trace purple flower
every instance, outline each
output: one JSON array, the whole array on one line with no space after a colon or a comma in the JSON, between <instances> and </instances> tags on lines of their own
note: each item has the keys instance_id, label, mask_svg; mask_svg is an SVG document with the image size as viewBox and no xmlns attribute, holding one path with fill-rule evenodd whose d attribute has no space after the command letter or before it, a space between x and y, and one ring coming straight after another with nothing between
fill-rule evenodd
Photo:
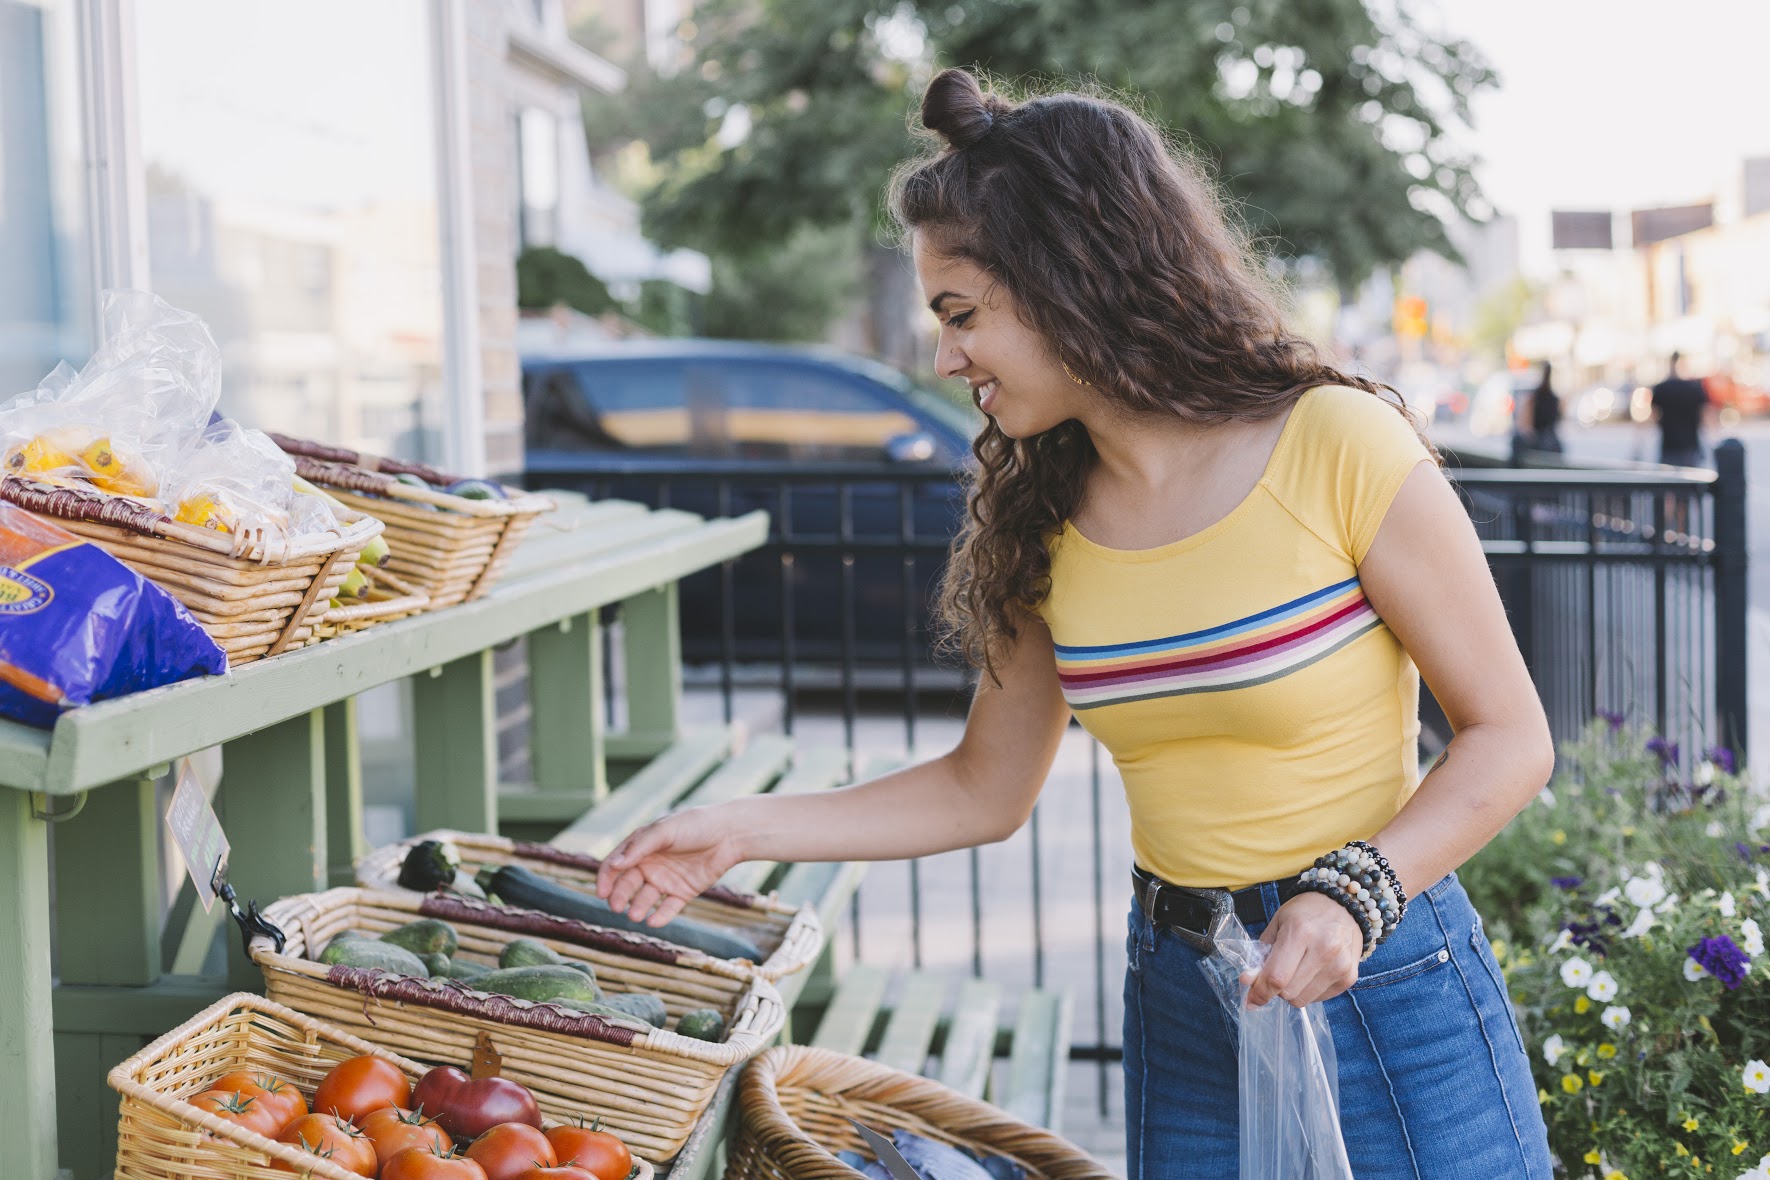
<instances>
[{"instance_id":1,"label":"purple flower","mask_svg":"<svg viewBox=\"0 0 1770 1180\"><path fill-rule=\"evenodd\" d=\"M1550 883L1555 887L1567 891L1576 890L1583 882L1583 878L1576 876L1555 876L1550 878Z\"/></svg>"},{"instance_id":2,"label":"purple flower","mask_svg":"<svg viewBox=\"0 0 1770 1180\"><path fill-rule=\"evenodd\" d=\"M1667 742L1662 736L1655 736L1647 741L1645 747L1646 751L1657 755L1663 769L1671 769L1678 764L1680 756L1679 744Z\"/></svg>"},{"instance_id":3,"label":"purple flower","mask_svg":"<svg viewBox=\"0 0 1770 1180\"><path fill-rule=\"evenodd\" d=\"M1755 859L1755 850L1753 846L1742 842L1736 842L1734 846L1736 853L1742 861L1749 864Z\"/></svg>"},{"instance_id":4,"label":"purple flower","mask_svg":"<svg viewBox=\"0 0 1770 1180\"><path fill-rule=\"evenodd\" d=\"M1749 968L1749 958L1727 935L1702 938L1698 943L1687 948L1687 955L1719 980L1727 990L1734 990L1744 982Z\"/></svg>"},{"instance_id":5,"label":"purple flower","mask_svg":"<svg viewBox=\"0 0 1770 1180\"><path fill-rule=\"evenodd\" d=\"M1723 772L1733 776L1737 771L1737 764L1733 750L1723 746L1711 746L1704 750L1704 756Z\"/></svg>"},{"instance_id":6,"label":"purple flower","mask_svg":"<svg viewBox=\"0 0 1770 1180\"><path fill-rule=\"evenodd\" d=\"M1612 734L1619 732L1625 723L1625 715L1619 711L1604 709L1597 709L1597 716L1608 723L1609 729Z\"/></svg>"}]
</instances>

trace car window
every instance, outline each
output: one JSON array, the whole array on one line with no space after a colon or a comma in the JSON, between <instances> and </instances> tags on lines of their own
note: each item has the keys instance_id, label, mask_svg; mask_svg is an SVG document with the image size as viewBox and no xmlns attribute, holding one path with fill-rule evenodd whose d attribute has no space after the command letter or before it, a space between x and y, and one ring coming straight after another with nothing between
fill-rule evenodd
<instances>
[{"instance_id":1,"label":"car window","mask_svg":"<svg viewBox=\"0 0 1770 1180\"><path fill-rule=\"evenodd\" d=\"M535 372L527 381L528 437L530 448L578 451L621 451L647 454L724 456L732 452L718 370L715 366L666 361L638 363L580 362Z\"/></svg>"},{"instance_id":2,"label":"car window","mask_svg":"<svg viewBox=\"0 0 1770 1180\"><path fill-rule=\"evenodd\" d=\"M885 457L887 441L920 431L917 419L888 398L839 375L813 369L782 365L739 365L723 373L729 430L736 453L752 457L804 461L850 461L877 462Z\"/></svg>"}]
</instances>

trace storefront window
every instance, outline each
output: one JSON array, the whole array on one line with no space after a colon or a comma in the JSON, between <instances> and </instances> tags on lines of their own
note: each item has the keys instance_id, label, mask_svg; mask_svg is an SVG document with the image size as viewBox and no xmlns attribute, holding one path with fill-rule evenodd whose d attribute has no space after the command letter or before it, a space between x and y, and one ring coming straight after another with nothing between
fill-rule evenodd
<instances>
[{"instance_id":1,"label":"storefront window","mask_svg":"<svg viewBox=\"0 0 1770 1180\"><path fill-rule=\"evenodd\" d=\"M72 3L0 1L0 261L0 402L31 388L61 360L79 365L92 350L93 304L90 289L89 238L83 211L79 105Z\"/></svg>"},{"instance_id":2,"label":"storefront window","mask_svg":"<svg viewBox=\"0 0 1770 1180\"><path fill-rule=\"evenodd\" d=\"M440 460L443 423L443 315L431 10L422 0L318 0L277 10L220 0L166 0L136 7L139 134L145 178L150 276L155 293L206 318L224 353L223 412L250 425L418 459Z\"/></svg>"}]
</instances>

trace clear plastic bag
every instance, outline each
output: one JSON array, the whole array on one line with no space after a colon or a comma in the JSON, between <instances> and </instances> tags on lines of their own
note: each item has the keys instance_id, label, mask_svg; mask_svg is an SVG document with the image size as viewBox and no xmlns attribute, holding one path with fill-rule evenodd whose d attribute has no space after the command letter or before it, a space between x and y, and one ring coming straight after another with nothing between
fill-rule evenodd
<instances>
[{"instance_id":1,"label":"clear plastic bag","mask_svg":"<svg viewBox=\"0 0 1770 1180\"><path fill-rule=\"evenodd\" d=\"M1321 1003L1299 1009L1277 997L1258 1009L1245 1005L1249 987L1240 980L1259 971L1270 948L1251 937L1231 911L1213 933L1214 952L1199 965L1227 1011L1238 1038L1241 1180L1353 1180L1340 1127L1336 1058L1331 1035Z\"/></svg>"}]
</instances>

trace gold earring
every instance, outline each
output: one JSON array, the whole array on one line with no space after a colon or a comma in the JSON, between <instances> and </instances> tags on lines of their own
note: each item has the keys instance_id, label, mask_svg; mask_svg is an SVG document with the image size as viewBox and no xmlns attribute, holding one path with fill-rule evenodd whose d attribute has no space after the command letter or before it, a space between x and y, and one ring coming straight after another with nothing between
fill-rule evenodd
<instances>
[{"instance_id":1,"label":"gold earring","mask_svg":"<svg viewBox=\"0 0 1770 1180\"><path fill-rule=\"evenodd\" d=\"M1063 370L1070 379L1076 384L1083 387L1091 387L1091 382L1081 378L1071 370L1066 361L1060 360L1060 364Z\"/></svg>"}]
</instances>

